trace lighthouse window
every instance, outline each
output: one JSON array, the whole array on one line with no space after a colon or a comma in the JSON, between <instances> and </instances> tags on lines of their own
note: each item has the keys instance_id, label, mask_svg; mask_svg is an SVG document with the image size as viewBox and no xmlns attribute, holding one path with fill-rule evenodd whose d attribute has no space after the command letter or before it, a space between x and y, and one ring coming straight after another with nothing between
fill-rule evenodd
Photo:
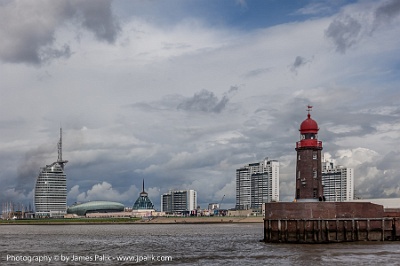
<instances>
[{"instance_id":1,"label":"lighthouse window","mask_svg":"<svg viewBox=\"0 0 400 266\"><path fill-rule=\"evenodd\" d=\"M317 198L317 189L313 189L313 197L316 198Z\"/></svg>"},{"instance_id":2,"label":"lighthouse window","mask_svg":"<svg viewBox=\"0 0 400 266\"><path fill-rule=\"evenodd\" d=\"M313 178L317 178L317 172L314 168L313 171Z\"/></svg>"},{"instance_id":3,"label":"lighthouse window","mask_svg":"<svg viewBox=\"0 0 400 266\"><path fill-rule=\"evenodd\" d=\"M315 152L313 152L313 159L316 160L317 158L317 153Z\"/></svg>"}]
</instances>

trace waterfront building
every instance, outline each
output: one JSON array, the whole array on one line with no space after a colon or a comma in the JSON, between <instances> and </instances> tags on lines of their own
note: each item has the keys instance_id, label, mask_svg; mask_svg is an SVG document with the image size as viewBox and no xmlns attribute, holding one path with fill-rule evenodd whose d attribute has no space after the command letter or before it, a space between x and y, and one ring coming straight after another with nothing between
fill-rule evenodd
<instances>
[{"instance_id":1,"label":"waterfront building","mask_svg":"<svg viewBox=\"0 0 400 266\"><path fill-rule=\"evenodd\" d=\"M246 165L236 170L236 210L261 209L263 203L279 201L279 162L275 160L269 160L266 158L262 161Z\"/></svg>"},{"instance_id":2,"label":"waterfront building","mask_svg":"<svg viewBox=\"0 0 400 266\"><path fill-rule=\"evenodd\" d=\"M123 204L117 202L105 201L93 201L89 202L76 204L68 208L67 211L68 214L72 214L80 216L86 216L87 214L94 213L114 213L123 212L125 208Z\"/></svg>"},{"instance_id":3,"label":"waterfront building","mask_svg":"<svg viewBox=\"0 0 400 266\"><path fill-rule=\"evenodd\" d=\"M66 214L67 206L67 196L66 175L64 172L64 166L68 161L62 159L62 130L60 127L60 138L58 144L58 158L56 162L41 168L40 172L36 181L34 197L35 213L35 218L58 218L62 217Z\"/></svg>"},{"instance_id":4,"label":"waterfront building","mask_svg":"<svg viewBox=\"0 0 400 266\"><path fill-rule=\"evenodd\" d=\"M147 192L145 192L144 187L144 181L143 179L142 187L142 191L132 207L132 216L135 217L148 217L152 216L155 211L154 206L149 197Z\"/></svg>"},{"instance_id":5,"label":"waterfront building","mask_svg":"<svg viewBox=\"0 0 400 266\"><path fill-rule=\"evenodd\" d=\"M354 196L354 169L342 166L335 166L333 162L323 161L322 166L322 176L323 194L326 201L349 201L353 200Z\"/></svg>"},{"instance_id":6,"label":"waterfront building","mask_svg":"<svg viewBox=\"0 0 400 266\"><path fill-rule=\"evenodd\" d=\"M197 192L194 190L171 190L167 193L164 193L161 197L161 212L171 213L175 213L188 214L196 210L197 206Z\"/></svg>"},{"instance_id":7,"label":"waterfront building","mask_svg":"<svg viewBox=\"0 0 400 266\"><path fill-rule=\"evenodd\" d=\"M220 204L218 203L209 203L208 206L208 210L215 210L220 208Z\"/></svg>"},{"instance_id":8,"label":"waterfront building","mask_svg":"<svg viewBox=\"0 0 400 266\"><path fill-rule=\"evenodd\" d=\"M142 187L142 191L137 199L134 204L132 209L135 210L153 210L154 212L154 206L150 199L149 200L148 194L144 189L144 181L143 179Z\"/></svg>"},{"instance_id":9,"label":"waterfront building","mask_svg":"<svg viewBox=\"0 0 400 266\"><path fill-rule=\"evenodd\" d=\"M318 141L318 133L319 129L316 121L312 119L310 113L312 106L308 106L308 112L307 119L302 122L300 126L300 140L296 144L297 157L296 170L296 192L295 197L296 201L323 201L322 172L321 166L322 166L321 154L322 148L322 141Z\"/></svg>"}]
</instances>

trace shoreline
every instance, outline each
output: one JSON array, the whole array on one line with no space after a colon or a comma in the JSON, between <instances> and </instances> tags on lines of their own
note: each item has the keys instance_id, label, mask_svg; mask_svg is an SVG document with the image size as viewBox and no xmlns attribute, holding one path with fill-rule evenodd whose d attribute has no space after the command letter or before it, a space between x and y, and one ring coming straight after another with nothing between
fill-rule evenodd
<instances>
[{"instance_id":1,"label":"shoreline","mask_svg":"<svg viewBox=\"0 0 400 266\"><path fill-rule=\"evenodd\" d=\"M3 225L79 225L102 224L210 224L243 223L263 223L263 218L265 218L261 216L253 217L236 217L222 216L220 217L154 217L150 219L130 218L108 218L104 219L100 218L96 218L56 219L52 221L49 219L16 220L0 221L0 226Z\"/></svg>"},{"instance_id":2,"label":"shoreline","mask_svg":"<svg viewBox=\"0 0 400 266\"><path fill-rule=\"evenodd\" d=\"M150 220L140 220L135 223L144 224L202 224L223 223L262 223L264 217L260 216L256 217L248 217L226 216L219 216L215 217L155 217Z\"/></svg>"}]
</instances>

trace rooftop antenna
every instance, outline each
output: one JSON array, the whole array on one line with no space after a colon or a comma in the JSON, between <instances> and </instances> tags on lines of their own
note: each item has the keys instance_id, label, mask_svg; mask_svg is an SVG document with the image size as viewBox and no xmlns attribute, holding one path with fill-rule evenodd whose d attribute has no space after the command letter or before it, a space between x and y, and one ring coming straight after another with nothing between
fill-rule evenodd
<instances>
[{"instance_id":1,"label":"rooftop antenna","mask_svg":"<svg viewBox=\"0 0 400 266\"><path fill-rule=\"evenodd\" d=\"M143 178L142 185L142 193L141 191L140 196L145 197L146 195L146 198L148 194L149 193L145 192L144 187L144 180Z\"/></svg>"},{"instance_id":2,"label":"rooftop antenna","mask_svg":"<svg viewBox=\"0 0 400 266\"><path fill-rule=\"evenodd\" d=\"M61 165L62 169L64 169L64 166L68 161L62 159L62 129L60 126L60 138L58 144L58 158L57 162Z\"/></svg>"}]
</instances>

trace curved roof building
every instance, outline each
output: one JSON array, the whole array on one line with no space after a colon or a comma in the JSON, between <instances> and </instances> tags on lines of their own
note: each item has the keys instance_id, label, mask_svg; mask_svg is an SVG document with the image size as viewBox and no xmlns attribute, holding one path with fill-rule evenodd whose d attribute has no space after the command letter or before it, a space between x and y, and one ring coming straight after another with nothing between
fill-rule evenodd
<instances>
[{"instance_id":1,"label":"curved roof building","mask_svg":"<svg viewBox=\"0 0 400 266\"><path fill-rule=\"evenodd\" d=\"M80 204L74 205L68 208L67 211L68 214L75 214L80 216L84 216L88 213L108 213L119 212L123 212L125 208L123 204L117 202L105 201L90 201L92 202L88 202Z\"/></svg>"},{"instance_id":2,"label":"curved roof building","mask_svg":"<svg viewBox=\"0 0 400 266\"><path fill-rule=\"evenodd\" d=\"M55 162L42 168L36 181L34 197L35 213L36 218L48 218L52 217L57 218L63 217L66 213L66 207L67 209L66 201L67 197L66 176L64 172L64 166L68 161L62 160L62 129L60 129L60 139L58 143L58 160Z\"/></svg>"}]
</instances>

